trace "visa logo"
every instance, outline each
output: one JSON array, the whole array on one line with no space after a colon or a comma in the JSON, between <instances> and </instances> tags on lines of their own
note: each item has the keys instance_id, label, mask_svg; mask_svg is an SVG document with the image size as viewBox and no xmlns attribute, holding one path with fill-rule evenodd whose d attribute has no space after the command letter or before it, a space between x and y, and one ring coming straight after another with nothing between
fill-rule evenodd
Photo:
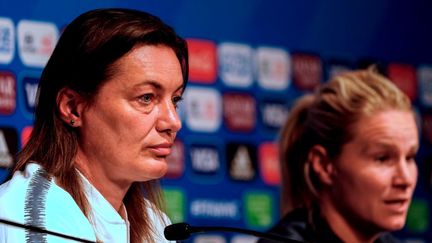
<instances>
[{"instance_id":1,"label":"visa logo","mask_svg":"<svg viewBox=\"0 0 432 243\"><path fill-rule=\"evenodd\" d=\"M196 171L202 173L213 173L220 169L219 158L219 156L217 150L213 148L199 147L193 147L190 152L191 156L191 158L192 168Z\"/></svg>"},{"instance_id":2,"label":"visa logo","mask_svg":"<svg viewBox=\"0 0 432 243\"><path fill-rule=\"evenodd\" d=\"M275 103L265 102L261 105L262 113L262 121L264 125L272 129L278 129L282 127L288 115L288 108L284 105L280 103Z\"/></svg>"},{"instance_id":3,"label":"visa logo","mask_svg":"<svg viewBox=\"0 0 432 243\"><path fill-rule=\"evenodd\" d=\"M23 80L23 84L25 103L26 108L29 113L33 113L35 109L35 107L37 92L39 80L38 78L28 77L24 77Z\"/></svg>"}]
</instances>

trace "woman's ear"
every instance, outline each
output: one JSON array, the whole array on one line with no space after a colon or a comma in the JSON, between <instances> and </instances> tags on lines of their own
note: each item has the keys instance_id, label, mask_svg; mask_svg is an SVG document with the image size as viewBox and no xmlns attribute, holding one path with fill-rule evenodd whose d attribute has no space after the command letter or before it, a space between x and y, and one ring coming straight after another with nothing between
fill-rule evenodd
<instances>
[{"instance_id":1,"label":"woman's ear","mask_svg":"<svg viewBox=\"0 0 432 243\"><path fill-rule=\"evenodd\" d=\"M77 127L81 126L82 121L81 116L84 106L84 100L80 94L73 90L69 88L65 87L66 88L61 89L57 96L57 105L60 117L63 121L73 127Z\"/></svg>"},{"instance_id":2,"label":"woman's ear","mask_svg":"<svg viewBox=\"0 0 432 243\"><path fill-rule=\"evenodd\" d=\"M332 177L335 171L334 166L334 165L330 160L328 157L326 149L323 146L319 145L314 145L310 150L308 154L308 163L310 163L310 166L312 170L313 170L317 177L323 185L329 185L333 184Z\"/></svg>"}]
</instances>

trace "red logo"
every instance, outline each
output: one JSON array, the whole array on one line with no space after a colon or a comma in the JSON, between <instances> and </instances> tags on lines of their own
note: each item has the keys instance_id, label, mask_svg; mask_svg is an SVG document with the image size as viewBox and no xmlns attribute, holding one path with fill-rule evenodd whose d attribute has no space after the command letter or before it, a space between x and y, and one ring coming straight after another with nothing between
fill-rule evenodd
<instances>
[{"instance_id":1,"label":"red logo","mask_svg":"<svg viewBox=\"0 0 432 243\"><path fill-rule=\"evenodd\" d=\"M293 80L296 86L300 89L308 90L312 90L320 84L322 76L322 64L319 56L308 54L297 53L292 55L293 69Z\"/></svg>"},{"instance_id":2,"label":"red logo","mask_svg":"<svg viewBox=\"0 0 432 243\"><path fill-rule=\"evenodd\" d=\"M9 72L0 72L0 114L4 115L8 115L13 113L15 111L16 105L16 80L13 74Z\"/></svg>"},{"instance_id":3,"label":"red logo","mask_svg":"<svg viewBox=\"0 0 432 243\"><path fill-rule=\"evenodd\" d=\"M24 127L21 133L21 144L23 148L27 143L30 137L31 133L33 129L33 126L27 126L25 127Z\"/></svg>"},{"instance_id":4,"label":"red logo","mask_svg":"<svg viewBox=\"0 0 432 243\"><path fill-rule=\"evenodd\" d=\"M192 39L187 39L189 54L189 78L191 82L210 84L215 82L217 77L217 67L216 46L214 42L206 40Z\"/></svg>"},{"instance_id":5,"label":"red logo","mask_svg":"<svg viewBox=\"0 0 432 243\"><path fill-rule=\"evenodd\" d=\"M224 120L227 126L227 128L233 131L239 131L248 132L254 129L256 122L256 114L255 99L251 95L238 93L225 93L223 96L223 112Z\"/></svg>"},{"instance_id":6,"label":"red logo","mask_svg":"<svg viewBox=\"0 0 432 243\"><path fill-rule=\"evenodd\" d=\"M184 146L182 142L177 139L174 143L172 147L172 151L170 155L167 157L168 169L165 178L174 179L176 179L182 176L184 171Z\"/></svg>"},{"instance_id":7,"label":"red logo","mask_svg":"<svg viewBox=\"0 0 432 243\"><path fill-rule=\"evenodd\" d=\"M393 81L411 100L415 99L417 95L417 90L416 71L414 67L410 65L406 64L396 63L390 63L387 68L387 72L389 79Z\"/></svg>"},{"instance_id":8,"label":"red logo","mask_svg":"<svg viewBox=\"0 0 432 243\"><path fill-rule=\"evenodd\" d=\"M280 182L280 170L278 154L278 149L277 144L269 142L265 142L260 145L259 150L259 161L261 170L260 172L263 180L266 184L273 185L278 185Z\"/></svg>"}]
</instances>

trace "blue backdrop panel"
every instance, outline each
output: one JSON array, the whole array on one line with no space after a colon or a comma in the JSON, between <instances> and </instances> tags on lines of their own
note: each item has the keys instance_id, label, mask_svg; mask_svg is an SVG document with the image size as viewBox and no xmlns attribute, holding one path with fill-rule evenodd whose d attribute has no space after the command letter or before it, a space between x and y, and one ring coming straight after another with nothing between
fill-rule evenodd
<instances>
[{"instance_id":1,"label":"blue backdrop panel","mask_svg":"<svg viewBox=\"0 0 432 243\"><path fill-rule=\"evenodd\" d=\"M106 0L102 1L88 0L0 0L0 182L5 179L13 162L12 157L25 143L32 127L35 94L41 71L62 29L76 16L90 9L106 7L121 7L139 9L153 13L175 28L189 43L191 60L190 81L179 111L183 121L183 128L178 137L174 152L170 159L169 172L162 181L169 216L173 222L185 221L195 225L216 225L240 227L264 231L279 219L279 181L276 142L279 128L289 113L292 102L299 96L308 92L337 72L366 66L371 63L379 64L378 68L404 90L414 101L421 130L421 148L418 155L419 181L405 228L396 234L400 239L426 241L432 239L431 215L432 113L432 31L432 2L427 0L399 1L353 1L331 0L327 1L243 0L230 1L170 0ZM190 242L247 242L252 240L238 235L216 233L195 237Z\"/></svg>"}]
</instances>

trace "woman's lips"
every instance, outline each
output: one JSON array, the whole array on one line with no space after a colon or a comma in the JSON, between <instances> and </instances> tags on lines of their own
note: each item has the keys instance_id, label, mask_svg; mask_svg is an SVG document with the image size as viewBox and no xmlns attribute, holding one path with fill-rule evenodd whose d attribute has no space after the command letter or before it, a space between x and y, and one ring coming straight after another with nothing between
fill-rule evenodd
<instances>
[{"instance_id":1,"label":"woman's lips","mask_svg":"<svg viewBox=\"0 0 432 243\"><path fill-rule=\"evenodd\" d=\"M149 147L149 150L153 153L158 157L164 157L168 156L171 152L171 150L172 144L166 143L167 144L163 143L165 144L160 144L153 146Z\"/></svg>"},{"instance_id":2,"label":"woman's lips","mask_svg":"<svg viewBox=\"0 0 432 243\"><path fill-rule=\"evenodd\" d=\"M407 199L396 199L392 200L386 200L385 203L386 207L390 209L392 211L396 213L406 213L408 209L409 204L409 200Z\"/></svg>"}]
</instances>

